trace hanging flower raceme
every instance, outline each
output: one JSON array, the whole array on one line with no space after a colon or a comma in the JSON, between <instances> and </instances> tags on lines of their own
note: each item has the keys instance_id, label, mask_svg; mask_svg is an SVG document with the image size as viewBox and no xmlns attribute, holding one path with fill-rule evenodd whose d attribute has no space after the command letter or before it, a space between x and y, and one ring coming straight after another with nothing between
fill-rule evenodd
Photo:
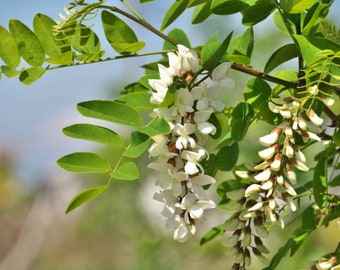
<instances>
[{"instance_id":1,"label":"hanging flower raceme","mask_svg":"<svg viewBox=\"0 0 340 270\"><path fill-rule=\"evenodd\" d=\"M280 215L280 211L284 208L288 207L293 213L297 208L294 199L297 195L294 186L298 181L296 171L300 171L305 172L309 171L306 158L300 148L300 145L306 144L310 141L319 141L320 137L316 134L320 132L320 127L323 123L323 119L318 116L314 110L310 108L306 109L301 101L290 99L285 100L282 104L269 103L269 106L272 111L279 114L283 117L283 124L273 129L270 133L259 138L259 143L265 147L257 153L262 160L253 170L247 171L235 171L236 175L241 178L250 179L253 183L244 186L244 192L240 196L238 201L240 210L236 215L232 217L225 229L227 231L234 230L232 237L228 235L225 244L234 248L241 260L235 264L235 269L244 269L248 264L249 260L248 255L250 250L257 256L261 256L269 252L263 245L259 237L266 236L267 233L264 225L270 226L278 221L283 229L284 223ZM252 235L251 240L247 239ZM237 224L232 221L236 220ZM251 231L255 228L255 232ZM229 226L231 224L236 226Z\"/></svg>"},{"instance_id":2,"label":"hanging flower raceme","mask_svg":"<svg viewBox=\"0 0 340 270\"><path fill-rule=\"evenodd\" d=\"M216 128L209 120L211 114L224 110L224 105L218 98L220 92L223 85L220 81L226 77L227 72L231 65L230 63L223 63L212 71L212 81L218 81L218 85L208 86L206 82L198 84L194 81L200 73L198 56L195 51L189 49L182 45L177 45L178 53L168 53L169 67L158 64L160 79L150 79L149 83L152 88L151 104L161 104L166 98L169 90L174 91L173 100L168 107L160 106L151 113L151 117L159 117L167 121L170 127L170 134L153 137L154 142L149 150L150 157L157 158L148 166L159 171L160 175L156 182L160 189L153 198L165 204L162 214L166 219L166 227L174 230L174 239L180 242L187 240L190 235L195 233L198 222L203 219L204 211L216 207L215 203L210 199L204 187L215 183L216 181L213 177L206 175L200 162L209 156L208 150L204 146L208 136L216 133Z\"/></svg>"}]
</instances>

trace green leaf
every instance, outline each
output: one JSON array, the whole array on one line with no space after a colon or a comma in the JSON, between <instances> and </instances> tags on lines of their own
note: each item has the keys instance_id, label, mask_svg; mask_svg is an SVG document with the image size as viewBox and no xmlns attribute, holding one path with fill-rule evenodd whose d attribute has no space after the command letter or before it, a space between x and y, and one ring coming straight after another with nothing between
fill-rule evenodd
<instances>
[{"instance_id":1,"label":"green leaf","mask_svg":"<svg viewBox=\"0 0 340 270\"><path fill-rule=\"evenodd\" d=\"M321 18L324 18L327 14L329 10L329 5L327 4L323 4L317 3L311 8L309 10L305 18L302 33L305 36L309 36L311 32L314 28L318 26L319 23Z\"/></svg>"},{"instance_id":2,"label":"green leaf","mask_svg":"<svg viewBox=\"0 0 340 270\"><path fill-rule=\"evenodd\" d=\"M227 54L228 61L237 61L237 63L242 64L250 64L250 61L254 45L254 37L253 28L249 27L242 35L238 36L234 39L231 42L228 49L228 56Z\"/></svg>"},{"instance_id":3,"label":"green leaf","mask_svg":"<svg viewBox=\"0 0 340 270\"><path fill-rule=\"evenodd\" d=\"M101 50L101 46L100 41L98 37L93 30L88 27L83 25L81 25L75 33L74 36L74 40L72 44L75 50L76 50L84 54L90 55L94 54L98 55L98 52L102 51Z\"/></svg>"},{"instance_id":4,"label":"green leaf","mask_svg":"<svg viewBox=\"0 0 340 270\"><path fill-rule=\"evenodd\" d=\"M318 59L318 53L322 50L329 49L335 51L339 51L340 49L340 45L326 38L320 37L306 37L299 35L293 35L294 39L295 38L299 45L301 52L302 55L307 65L311 64Z\"/></svg>"},{"instance_id":5,"label":"green leaf","mask_svg":"<svg viewBox=\"0 0 340 270\"><path fill-rule=\"evenodd\" d=\"M8 66L2 65L1 68L1 72L6 76L9 78L13 78L19 75L21 71L22 70L18 71Z\"/></svg>"},{"instance_id":6,"label":"green leaf","mask_svg":"<svg viewBox=\"0 0 340 270\"><path fill-rule=\"evenodd\" d=\"M42 14L36 14L33 21L33 27L34 31L40 42L44 50L49 57L55 57L59 56L62 52L60 46L59 46L57 41L56 41L54 33L53 28L56 24L56 22L52 19L46 15Z\"/></svg>"},{"instance_id":7,"label":"green leaf","mask_svg":"<svg viewBox=\"0 0 340 270\"><path fill-rule=\"evenodd\" d=\"M254 115L254 111L251 105L247 103L243 102L241 102L233 109L232 116L230 120L230 125L232 129L231 132L231 138L237 141L241 141L244 137L245 136L249 126L251 122L251 120Z\"/></svg>"},{"instance_id":8,"label":"green leaf","mask_svg":"<svg viewBox=\"0 0 340 270\"><path fill-rule=\"evenodd\" d=\"M187 0L178 0L172 4L166 13L164 17L160 28L161 30L162 31L178 18L186 9L188 6L189 1Z\"/></svg>"},{"instance_id":9,"label":"green leaf","mask_svg":"<svg viewBox=\"0 0 340 270\"><path fill-rule=\"evenodd\" d=\"M87 140L94 141L100 143L109 145L116 148L120 148L123 147L124 143L120 136L118 134L111 130L107 128L95 125L89 124L75 124L64 128L63 131L64 134L70 137Z\"/></svg>"},{"instance_id":10,"label":"green leaf","mask_svg":"<svg viewBox=\"0 0 340 270\"><path fill-rule=\"evenodd\" d=\"M195 6L192 16L192 24L198 24L204 21L212 14L210 8L212 0L209 0L199 5Z\"/></svg>"},{"instance_id":11,"label":"green leaf","mask_svg":"<svg viewBox=\"0 0 340 270\"><path fill-rule=\"evenodd\" d=\"M336 145L339 146L340 146L340 128L338 128L335 132L333 136L333 140Z\"/></svg>"},{"instance_id":12,"label":"green leaf","mask_svg":"<svg viewBox=\"0 0 340 270\"><path fill-rule=\"evenodd\" d=\"M200 245L206 244L208 242L219 236L221 236L224 232L222 224L214 227L204 234L200 241Z\"/></svg>"},{"instance_id":13,"label":"green leaf","mask_svg":"<svg viewBox=\"0 0 340 270\"><path fill-rule=\"evenodd\" d=\"M267 74L278 66L294 58L299 57L300 53L296 45L294 44L286 44L274 52L269 59L266 64L264 70L264 74Z\"/></svg>"},{"instance_id":14,"label":"green leaf","mask_svg":"<svg viewBox=\"0 0 340 270\"><path fill-rule=\"evenodd\" d=\"M73 197L68 206L66 212L66 214L70 212L75 209L91 200L99 195L104 192L107 188L107 186L105 185L85 190L79 193L75 196Z\"/></svg>"},{"instance_id":15,"label":"green leaf","mask_svg":"<svg viewBox=\"0 0 340 270\"><path fill-rule=\"evenodd\" d=\"M121 102L130 107L138 111L143 110L151 110L155 108L155 105L151 104L150 101L151 94L146 92L134 92L122 96L115 100Z\"/></svg>"},{"instance_id":16,"label":"green leaf","mask_svg":"<svg viewBox=\"0 0 340 270\"><path fill-rule=\"evenodd\" d=\"M80 113L85 116L117 123L130 126L136 127L140 127L143 121L140 115L137 111L130 107L121 103L121 102L105 100L94 100L90 101L84 102L78 104L77 108Z\"/></svg>"},{"instance_id":17,"label":"green leaf","mask_svg":"<svg viewBox=\"0 0 340 270\"><path fill-rule=\"evenodd\" d=\"M168 33L168 37L169 37L175 41L179 44L181 44L187 47L187 48L191 48L191 45L189 40L186 34L183 30L176 28L174 29L173 29ZM177 47L173 44L165 40L163 48L164 50L168 50L177 49Z\"/></svg>"},{"instance_id":18,"label":"green leaf","mask_svg":"<svg viewBox=\"0 0 340 270\"><path fill-rule=\"evenodd\" d=\"M249 7L243 10L242 11L243 18L242 19L242 24L246 26L251 26L256 24L264 20L274 11L276 7L274 3L270 0L258 0L255 5Z\"/></svg>"},{"instance_id":19,"label":"green leaf","mask_svg":"<svg viewBox=\"0 0 340 270\"><path fill-rule=\"evenodd\" d=\"M23 83L27 85L29 85L36 81L37 80L44 74L46 70L45 68L36 67L32 67L26 69L20 73L19 80Z\"/></svg>"},{"instance_id":20,"label":"green leaf","mask_svg":"<svg viewBox=\"0 0 340 270\"><path fill-rule=\"evenodd\" d=\"M327 166L328 160L326 157L320 160L319 160L316 166L314 171L313 182L313 192L314 198L316 203L321 209L326 207L328 198L327 193L328 189L327 174Z\"/></svg>"},{"instance_id":21,"label":"green leaf","mask_svg":"<svg viewBox=\"0 0 340 270\"><path fill-rule=\"evenodd\" d=\"M211 70L217 66L220 62L222 57L224 56L226 52L232 36L232 32L223 40L222 44L217 40L217 36L213 35L202 48L202 64L203 68L207 70Z\"/></svg>"},{"instance_id":22,"label":"green leaf","mask_svg":"<svg viewBox=\"0 0 340 270\"><path fill-rule=\"evenodd\" d=\"M250 1L230 0L213 0L211 5L211 9L212 13L220 15L227 15L237 13L249 7L249 4L246 2L252 2Z\"/></svg>"},{"instance_id":23,"label":"green leaf","mask_svg":"<svg viewBox=\"0 0 340 270\"><path fill-rule=\"evenodd\" d=\"M313 6L313 4L317 1L315 0L281 0L280 3L280 5L285 13L297 14L301 13L307 9L308 9Z\"/></svg>"},{"instance_id":24,"label":"green leaf","mask_svg":"<svg viewBox=\"0 0 340 270\"><path fill-rule=\"evenodd\" d=\"M44 62L45 57L45 53L43 48L39 40L33 32L24 24L18 20L13 19L9 21L9 28L12 35L16 43L18 50L20 54L27 63L32 66L41 66Z\"/></svg>"},{"instance_id":25,"label":"green leaf","mask_svg":"<svg viewBox=\"0 0 340 270\"><path fill-rule=\"evenodd\" d=\"M217 168L222 171L229 171L236 165L239 155L239 148L238 143L234 142L232 145L228 146L224 146L220 149L216 155L215 161L216 163Z\"/></svg>"},{"instance_id":26,"label":"green leaf","mask_svg":"<svg viewBox=\"0 0 340 270\"><path fill-rule=\"evenodd\" d=\"M70 50L63 53L58 56L46 59L46 62L53 64L67 65L71 64L73 60L74 52Z\"/></svg>"},{"instance_id":27,"label":"green leaf","mask_svg":"<svg viewBox=\"0 0 340 270\"><path fill-rule=\"evenodd\" d=\"M118 169L110 173L110 176L117 180L135 180L139 178L139 171L135 163L131 162L127 162L118 167Z\"/></svg>"},{"instance_id":28,"label":"green leaf","mask_svg":"<svg viewBox=\"0 0 340 270\"><path fill-rule=\"evenodd\" d=\"M263 104L267 104L271 95L271 88L269 84L265 81L259 78L253 78L249 80L248 80L246 88L244 90L244 98L247 103L252 105L253 108L255 108L259 109L262 105Z\"/></svg>"},{"instance_id":29,"label":"green leaf","mask_svg":"<svg viewBox=\"0 0 340 270\"><path fill-rule=\"evenodd\" d=\"M14 69L18 67L20 63L20 56L15 42L12 36L5 28L0 25L0 56L6 65L7 65L11 68Z\"/></svg>"},{"instance_id":30,"label":"green leaf","mask_svg":"<svg viewBox=\"0 0 340 270\"><path fill-rule=\"evenodd\" d=\"M110 171L111 167L108 161L98 155L93 153L81 152L76 152L65 156L57 160L57 164L62 168L67 171L74 173L106 173Z\"/></svg>"},{"instance_id":31,"label":"green leaf","mask_svg":"<svg viewBox=\"0 0 340 270\"><path fill-rule=\"evenodd\" d=\"M124 152L123 155L124 156L132 158L136 158L143 154L146 150L147 151L152 141L150 137L145 134L141 133L137 131L133 131L131 134L131 139L130 144Z\"/></svg>"},{"instance_id":32,"label":"green leaf","mask_svg":"<svg viewBox=\"0 0 340 270\"><path fill-rule=\"evenodd\" d=\"M165 120L162 118L155 118L144 127L138 130L141 133L143 133L151 137L162 134L166 134L170 133L170 127L166 120Z\"/></svg>"},{"instance_id":33,"label":"green leaf","mask_svg":"<svg viewBox=\"0 0 340 270\"><path fill-rule=\"evenodd\" d=\"M104 10L101 15L103 29L106 37L110 44L113 49L119 53L124 54L134 53L140 50L145 46L145 42L139 42L136 35L132 29L122 20L110 12Z\"/></svg>"}]
</instances>

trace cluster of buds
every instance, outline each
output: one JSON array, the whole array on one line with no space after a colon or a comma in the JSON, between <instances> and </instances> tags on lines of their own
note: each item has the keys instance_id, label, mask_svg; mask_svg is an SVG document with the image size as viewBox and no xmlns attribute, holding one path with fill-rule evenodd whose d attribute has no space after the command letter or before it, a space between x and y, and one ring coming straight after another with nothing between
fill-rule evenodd
<instances>
[{"instance_id":1,"label":"cluster of buds","mask_svg":"<svg viewBox=\"0 0 340 270\"><path fill-rule=\"evenodd\" d=\"M174 230L174 239L183 243L190 235L195 233L198 221L202 219L205 209L215 208L215 204L206 193L205 186L216 183L214 178L205 174L200 162L210 154L204 146L207 140L208 135L216 133L216 127L209 120L212 114L224 109L223 103L217 99L222 87L220 82L226 75L231 63L224 63L217 67L210 75L211 79L217 83L209 87L206 82L197 84L195 81L199 73L199 59L196 52L178 44L178 54L168 52L169 68L159 64L160 79L150 79L149 83L153 90L151 100L155 104L161 104L150 114L154 118L158 117L165 119L169 125L171 132L165 135L160 135L153 137L154 142L149 149L149 155L156 159L148 165L161 174L156 182L160 189L153 198L166 204L161 214L166 217L166 226ZM161 105L167 98L171 87L173 97L169 105L165 106Z\"/></svg>"},{"instance_id":2,"label":"cluster of buds","mask_svg":"<svg viewBox=\"0 0 340 270\"><path fill-rule=\"evenodd\" d=\"M296 211L297 207L293 199L298 195L293 186L297 183L296 170L304 172L309 171L306 158L300 149L300 144L305 144L312 140L317 141L321 140L316 131L312 131L313 128L319 130L323 123L323 119L318 116L312 108L305 109L302 103L298 100L286 99L283 104L275 105L271 102L269 106L274 113L278 113L283 117L283 121L281 125L273 129L270 133L259 138L259 142L266 148L258 152L259 156L263 161L249 171L235 171L236 175L241 178L248 179L253 183L245 185L243 190L238 193L237 202L241 210L225 223L226 231L235 230L231 237L226 234L226 239L225 244L233 247L239 258L234 265L234 269L244 269L250 262L250 249L257 256L262 257L263 254L268 252L258 236L263 237L268 233L265 227L280 221L282 229L285 225L280 215L280 211L284 208L288 206L291 211ZM255 228L255 232L251 231Z\"/></svg>"}]
</instances>

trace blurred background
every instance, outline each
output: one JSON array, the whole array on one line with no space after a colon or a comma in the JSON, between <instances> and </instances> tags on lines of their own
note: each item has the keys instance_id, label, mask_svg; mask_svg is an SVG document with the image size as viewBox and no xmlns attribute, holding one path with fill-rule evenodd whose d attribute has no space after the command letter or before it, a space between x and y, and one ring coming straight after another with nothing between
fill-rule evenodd
<instances>
[{"instance_id":1,"label":"blurred background","mask_svg":"<svg viewBox=\"0 0 340 270\"><path fill-rule=\"evenodd\" d=\"M107 178L100 176L72 175L60 169L55 161L62 156L75 151L100 151L110 156L110 150L94 144L69 138L62 134L61 129L71 124L90 121L80 116L76 109L76 103L93 99L113 99L124 86L137 80L143 75L143 69L139 67L148 62L158 60L158 57L128 59L49 71L39 80L29 87L22 84L16 79L1 78L0 87L0 270L81 270L126 270L229 269L232 262L218 240L199 247L199 239L206 230L222 222L228 217L228 213L210 211L208 224L199 232L197 237L183 244L173 241L171 232L164 229L164 220L160 213L162 206L152 200L155 189L153 185L155 176L148 169L142 170L142 177L136 182L113 182L109 190L88 204L67 215L64 212L70 199L81 190L107 183ZM56 20L69 1L59 0L14 0L8 1L0 0L0 24L7 28L9 19L16 18L31 27L35 13L43 13ZM193 47L203 44L212 33L217 32L221 39L234 30L234 37L246 30L241 25L241 18L237 15L226 17L211 16L203 25L190 25L191 12L186 12L169 30L178 26L187 33ZM317 232L301 249L293 259L287 258L278 269L303 269L307 261L311 261L334 249L340 237L336 225L332 223L324 233ZM255 46L253 66L261 68L274 50L283 42L274 30L272 21L270 19L254 28L257 39ZM131 5L149 22L158 28L167 9L173 1L157 1L139 6L138 0L130 0ZM146 41L147 45L144 51L160 50L164 41L131 23L140 40ZM268 244L275 254L277 248L283 245L294 229L290 227L268 240ZM236 79L238 89L242 89L249 77L231 71L230 76ZM245 158L256 158L256 144L250 136L242 147L255 154ZM109 56L115 54L103 38L100 25L93 28L101 38L103 48ZM241 91L223 94L233 105L242 99ZM329 19L339 26L340 20L336 14L340 4L336 1ZM116 125L115 130L123 135L129 132ZM251 136L264 135L257 130L251 130ZM260 262L252 269L260 269ZM119 5L118 1L106 1Z\"/></svg>"}]
</instances>

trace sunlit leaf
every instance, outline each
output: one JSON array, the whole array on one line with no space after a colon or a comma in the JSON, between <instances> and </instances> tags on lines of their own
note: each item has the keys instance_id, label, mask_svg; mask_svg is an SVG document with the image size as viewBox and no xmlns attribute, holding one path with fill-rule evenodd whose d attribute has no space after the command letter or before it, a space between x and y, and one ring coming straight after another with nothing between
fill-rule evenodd
<instances>
[{"instance_id":1,"label":"sunlit leaf","mask_svg":"<svg viewBox=\"0 0 340 270\"><path fill-rule=\"evenodd\" d=\"M46 53L51 58L59 56L62 52L60 46L59 46L54 34L53 28L56 24L56 22L52 19L46 15L40 13L34 16L33 25L34 31Z\"/></svg>"},{"instance_id":2,"label":"sunlit leaf","mask_svg":"<svg viewBox=\"0 0 340 270\"><path fill-rule=\"evenodd\" d=\"M15 42L12 36L5 28L0 25L0 56L6 65L7 65L11 68L14 69L18 67L20 63L20 56Z\"/></svg>"},{"instance_id":3,"label":"sunlit leaf","mask_svg":"<svg viewBox=\"0 0 340 270\"><path fill-rule=\"evenodd\" d=\"M83 152L76 152L65 156L57 160L57 164L62 168L67 171L74 173L106 173L110 171L111 167L108 161L98 155L93 153Z\"/></svg>"},{"instance_id":4,"label":"sunlit leaf","mask_svg":"<svg viewBox=\"0 0 340 270\"><path fill-rule=\"evenodd\" d=\"M168 36L179 44L186 46L187 48L191 48L191 45L189 40L185 32L182 30L178 28L174 28L176 29L173 29L167 34ZM167 41L165 41L164 44L163 49L166 50L177 49L175 45Z\"/></svg>"},{"instance_id":5,"label":"sunlit leaf","mask_svg":"<svg viewBox=\"0 0 340 270\"><path fill-rule=\"evenodd\" d=\"M99 119L117 123L130 126L137 127L142 126L142 120L141 116L137 111L130 107L120 102L107 100L93 100L91 101L83 102L78 104L77 108L80 113L85 116Z\"/></svg>"},{"instance_id":6,"label":"sunlit leaf","mask_svg":"<svg viewBox=\"0 0 340 270\"><path fill-rule=\"evenodd\" d=\"M132 29L122 20L112 13L104 10L101 15L104 32L106 37L113 49L119 53L124 54L134 53L138 51L144 47L145 43L143 42L139 42L136 35Z\"/></svg>"},{"instance_id":7,"label":"sunlit leaf","mask_svg":"<svg viewBox=\"0 0 340 270\"><path fill-rule=\"evenodd\" d=\"M225 54L226 52L232 36L231 32L224 40L222 43L219 42L216 35L213 35L202 48L202 64L203 68L207 70L211 70L215 67L220 63L221 59Z\"/></svg>"},{"instance_id":8,"label":"sunlit leaf","mask_svg":"<svg viewBox=\"0 0 340 270\"><path fill-rule=\"evenodd\" d=\"M24 24L18 20L13 19L9 21L9 28L12 35L17 45L18 50L20 54L27 63L32 66L39 66L43 64L45 57L45 53L43 48L39 40L33 32Z\"/></svg>"},{"instance_id":9,"label":"sunlit leaf","mask_svg":"<svg viewBox=\"0 0 340 270\"><path fill-rule=\"evenodd\" d=\"M308 9L317 1L313 0L281 0L280 3L280 5L285 13L288 13L297 14L301 13L307 9Z\"/></svg>"},{"instance_id":10,"label":"sunlit leaf","mask_svg":"<svg viewBox=\"0 0 340 270\"><path fill-rule=\"evenodd\" d=\"M179 17L186 9L188 5L189 1L190 0L178 0L180 1L173 2L173 3L168 10L165 15L162 22L161 27L161 31L165 29L167 27Z\"/></svg>"},{"instance_id":11,"label":"sunlit leaf","mask_svg":"<svg viewBox=\"0 0 340 270\"><path fill-rule=\"evenodd\" d=\"M93 141L112 146L116 148L120 148L123 147L124 143L120 136L118 134L111 130L107 128L95 125L89 124L74 124L63 129L63 133L68 136L75 138Z\"/></svg>"},{"instance_id":12,"label":"sunlit leaf","mask_svg":"<svg viewBox=\"0 0 340 270\"><path fill-rule=\"evenodd\" d=\"M131 133L131 139L130 144L124 152L123 155L124 156L132 158L136 158L143 154L149 147L152 141L150 137L145 134L141 133L137 131L135 131Z\"/></svg>"},{"instance_id":13,"label":"sunlit leaf","mask_svg":"<svg viewBox=\"0 0 340 270\"><path fill-rule=\"evenodd\" d=\"M26 69L20 73L19 80L23 83L27 85L29 85L36 81L37 80L44 74L46 70L45 68L36 67L32 67Z\"/></svg>"},{"instance_id":14,"label":"sunlit leaf","mask_svg":"<svg viewBox=\"0 0 340 270\"><path fill-rule=\"evenodd\" d=\"M141 133L143 133L151 137L162 134L168 134L170 131L170 127L166 120L165 120L162 118L154 118L153 120L144 127L138 130Z\"/></svg>"},{"instance_id":15,"label":"sunlit leaf","mask_svg":"<svg viewBox=\"0 0 340 270\"><path fill-rule=\"evenodd\" d=\"M17 76L21 73L22 70L17 70L12 68L8 66L2 65L1 67L1 71L5 76L9 78L13 78Z\"/></svg>"},{"instance_id":16,"label":"sunlit leaf","mask_svg":"<svg viewBox=\"0 0 340 270\"><path fill-rule=\"evenodd\" d=\"M155 105L150 103L150 100L151 94L146 92L134 92L121 96L115 100L121 102L130 107L136 110L150 110L155 108Z\"/></svg>"},{"instance_id":17,"label":"sunlit leaf","mask_svg":"<svg viewBox=\"0 0 340 270\"><path fill-rule=\"evenodd\" d=\"M85 190L79 193L75 196L73 197L68 206L66 212L66 214L70 212L75 209L91 200L99 195L104 192L107 188L107 186L105 185Z\"/></svg>"},{"instance_id":18,"label":"sunlit leaf","mask_svg":"<svg viewBox=\"0 0 340 270\"><path fill-rule=\"evenodd\" d=\"M135 180L139 178L139 171L135 163L131 162L127 162L118 167L118 169L110 173L110 176L115 179L118 180Z\"/></svg>"}]
</instances>

